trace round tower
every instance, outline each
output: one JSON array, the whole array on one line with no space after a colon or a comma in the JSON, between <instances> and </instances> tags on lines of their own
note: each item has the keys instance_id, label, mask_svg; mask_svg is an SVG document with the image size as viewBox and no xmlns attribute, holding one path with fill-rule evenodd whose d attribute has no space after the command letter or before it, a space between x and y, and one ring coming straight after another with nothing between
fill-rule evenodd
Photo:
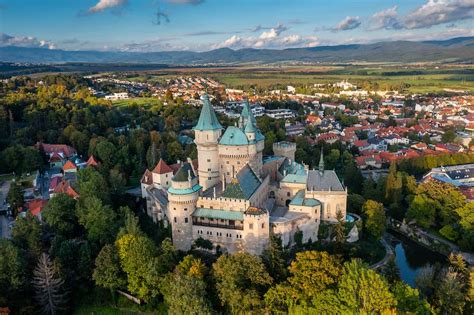
<instances>
[{"instance_id":1,"label":"round tower","mask_svg":"<svg viewBox=\"0 0 474 315\"><path fill-rule=\"evenodd\" d=\"M207 94L202 97L203 105L197 125L193 128L195 132L195 142L197 146L198 156L198 171L199 183L202 187L204 191L217 184L220 181L219 168L218 142L221 135L222 129L210 102Z\"/></svg>"},{"instance_id":2,"label":"round tower","mask_svg":"<svg viewBox=\"0 0 474 315\"><path fill-rule=\"evenodd\" d=\"M177 249L185 251L190 250L193 242L192 231L192 213L194 212L199 195L199 191L203 188L198 184L198 180L190 163L184 163L181 167L171 181L171 186L168 190L168 217L171 224L173 244Z\"/></svg>"},{"instance_id":3,"label":"round tower","mask_svg":"<svg viewBox=\"0 0 474 315\"><path fill-rule=\"evenodd\" d=\"M292 161L294 161L295 160L296 144L291 142L283 141L281 142L277 142L273 144L273 151L276 156L279 156L286 157Z\"/></svg>"}]
</instances>

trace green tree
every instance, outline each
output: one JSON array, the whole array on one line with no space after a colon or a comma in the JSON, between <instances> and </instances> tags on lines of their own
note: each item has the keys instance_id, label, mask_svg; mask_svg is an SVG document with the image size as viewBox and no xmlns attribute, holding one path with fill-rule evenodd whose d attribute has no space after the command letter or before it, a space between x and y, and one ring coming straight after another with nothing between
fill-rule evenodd
<instances>
[{"instance_id":1,"label":"green tree","mask_svg":"<svg viewBox=\"0 0 474 315\"><path fill-rule=\"evenodd\" d=\"M152 264L157 253L157 249L151 240L145 236L139 235L125 234L116 241L116 246L118 251L120 262L122 269L127 275L128 289L131 293L146 301L150 301L160 293L158 284L154 283L149 276L152 269Z\"/></svg>"},{"instance_id":2,"label":"green tree","mask_svg":"<svg viewBox=\"0 0 474 315\"><path fill-rule=\"evenodd\" d=\"M23 206L25 202L24 199L23 190L21 186L21 184L17 184L16 182L12 182L10 189L7 196L8 202L9 202L13 212L13 216L17 217L18 211Z\"/></svg>"},{"instance_id":3,"label":"green tree","mask_svg":"<svg viewBox=\"0 0 474 315\"><path fill-rule=\"evenodd\" d=\"M418 290L411 287L403 282L398 281L392 286L391 290L397 302L397 310L402 314L414 314L429 315L433 313L430 304L425 300L421 298Z\"/></svg>"},{"instance_id":4,"label":"green tree","mask_svg":"<svg viewBox=\"0 0 474 315\"><path fill-rule=\"evenodd\" d=\"M42 229L39 220L34 216L28 213L24 218L17 218L16 223L12 231L13 241L21 248L25 250L29 253L31 257L37 258L40 254L42 249L41 239L42 233Z\"/></svg>"},{"instance_id":5,"label":"green tree","mask_svg":"<svg viewBox=\"0 0 474 315\"><path fill-rule=\"evenodd\" d=\"M387 311L394 310L396 305L396 301L393 295L389 290L388 283L384 278L374 271L370 269L358 259L344 263L343 273L338 282L337 295L340 302L343 313L358 314L380 314Z\"/></svg>"},{"instance_id":6,"label":"green tree","mask_svg":"<svg viewBox=\"0 0 474 315\"><path fill-rule=\"evenodd\" d=\"M341 211L337 211L336 216L337 221L338 223L334 225L334 232L337 250L340 251L346 239L345 230L345 219Z\"/></svg>"},{"instance_id":7,"label":"green tree","mask_svg":"<svg viewBox=\"0 0 474 315\"><path fill-rule=\"evenodd\" d=\"M107 244L101 249L95 261L95 268L92 277L96 285L110 290L112 292L116 290L126 286L127 282L125 276L126 276L121 269L120 262L117 250L115 246Z\"/></svg>"},{"instance_id":8,"label":"green tree","mask_svg":"<svg viewBox=\"0 0 474 315\"><path fill-rule=\"evenodd\" d=\"M7 298L13 294L15 290L20 289L25 284L26 278L26 261L19 250L10 240L4 239L0 239L0 297Z\"/></svg>"},{"instance_id":9,"label":"green tree","mask_svg":"<svg viewBox=\"0 0 474 315\"><path fill-rule=\"evenodd\" d=\"M206 284L203 280L201 272L196 273L197 269L206 268L199 260L195 259L191 256L186 256L185 260L179 265L174 273L170 273L166 275L161 288L162 293L170 314L211 314L212 310L209 302L206 296ZM200 268L196 266L200 264Z\"/></svg>"},{"instance_id":10,"label":"green tree","mask_svg":"<svg viewBox=\"0 0 474 315\"><path fill-rule=\"evenodd\" d=\"M386 220L385 211L382 204L372 200L367 200L364 204L363 208L363 212L365 217L364 224L364 228L367 233L371 236L376 239L380 239L385 231L386 225Z\"/></svg>"},{"instance_id":11,"label":"green tree","mask_svg":"<svg viewBox=\"0 0 474 315\"><path fill-rule=\"evenodd\" d=\"M269 243L266 249L263 251L262 256L263 262L264 262L271 277L277 282L281 282L286 278L287 272L285 264L285 253L283 248L282 243L281 237L274 234L271 234Z\"/></svg>"},{"instance_id":12,"label":"green tree","mask_svg":"<svg viewBox=\"0 0 474 315\"><path fill-rule=\"evenodd\" d=\"M213 264L212 268L217 290L221 302L231 313L238 313L262 310L263 308L262 298L264 293L273 282L272 278L268 273L260 257L255 256L245 253L239 253L231 255L223 255Z\"/></svg>"},{"instance_id":13,"label":"green tree","mask_svg":"<svg viewBox=\"0 0 474 315\"><path fill-rule=\"evenodd\" d=\"M350 212L360 214L362 213L362 209L365 202L365 200L363 196L356 194L348 194L347 203L347 208L348 212Z\"/></svg>"},{"instance_id":14,"label":"green tree","mask_svg":"<svg viewBox=\"0 0 474 315\"><path fill-rule=\"evenodd\" d=\"M78 203L76 212L80 223L87 230L87 238L92 242L103 244L114 239L117 231L116 220L116 213L109 207L111 206L104 205L100 199L96 197L87 197L83 204Z\"/></svg>"},{"instance_id":15,"label":"green tree","mask_svg":"<svg viewBox=\"0 0 474 315\"><path fill-rule=\"evenodd\" d=\"M102 175L98 171L93 168L86 168L78 171L78 179L80 194L81 195L80 202L84 201L89 197L96 197L106 204L110 204L110 195L108 186L106 181Z\"/></svg>"},{"instance_id":16,"label":"green tree","mask_svg":"<svg viewBox=\"0 0 474 315\"><path fill-rule=\"evenodd\" d=\"M56 195L50 199L48 203L42 213L42 218L55 233L58 233L66 237L70 237L73 236L74 232L78 225L76 214L75 212L76 202L74 199L67 195L62 193Z\"/></svg>"}]
</instances>

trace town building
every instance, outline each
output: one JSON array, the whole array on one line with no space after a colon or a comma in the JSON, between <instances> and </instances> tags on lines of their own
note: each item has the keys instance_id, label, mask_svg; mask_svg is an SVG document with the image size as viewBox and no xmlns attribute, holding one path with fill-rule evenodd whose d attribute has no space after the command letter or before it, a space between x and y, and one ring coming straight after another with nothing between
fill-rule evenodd
<instances>
[{"instance_id":1,"label":"town building","mask_svg":"<svg viewBox=\"0 0 474 315\"><path fill-rule=\"evenodd\" d=\"M333 170L325 170L322 156L318 169L311 170L306 166L295 161L296 144L289 142L280 142L273 145L274 156L263 156L265 138L257 127L255 118L246 101L238 122L235 126L230 126L225 130L219 122L206 94L203 98L203 105L198 122L194 129L199 161L178 162L176 170L161 159L153 171L146 171L141 180L142 196L147 200L147 213L155 221L161 221L166 225L170 224L174 245L181 250L189 250L197 239L202 238L208 240L226 252L238 252L243 251L255 254L261 254L268 244L271 234L279 234L284 246L293 245L296 233L301 233L303 242L316 241L319 226L322 221L336 222L338 212L345 218L347 198L347 191Z\"/></svg>"}]
</instances>

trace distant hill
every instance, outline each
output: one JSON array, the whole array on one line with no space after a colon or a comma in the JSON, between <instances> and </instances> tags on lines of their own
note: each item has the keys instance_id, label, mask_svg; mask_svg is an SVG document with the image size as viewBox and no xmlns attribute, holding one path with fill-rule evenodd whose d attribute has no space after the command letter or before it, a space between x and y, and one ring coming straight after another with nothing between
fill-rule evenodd
<instances>
[{"instance_id":1,"label":"distant hill","mask_svg":"<svg viewBox=\"0 0 474 315\"><path fill-rule=\"evenodd\" d=\"M379 62L421 62L425 61L474 62L474 37L460 37L446 40L417 42L405 41L379 42L378 43L311 47L313 48L296 48L280 50L270 49L244 49L234 50L227 48L218 49L205 52L179 51L155 52L142 53L134 52L75 51L54 50L39 48L29 48L10 46L0 47L0 62L51 63L79 62L96 63L124 63L147 64L188 65L219 64L271 63L294 62L322 63Z\"/></svg>"}]
</instances>

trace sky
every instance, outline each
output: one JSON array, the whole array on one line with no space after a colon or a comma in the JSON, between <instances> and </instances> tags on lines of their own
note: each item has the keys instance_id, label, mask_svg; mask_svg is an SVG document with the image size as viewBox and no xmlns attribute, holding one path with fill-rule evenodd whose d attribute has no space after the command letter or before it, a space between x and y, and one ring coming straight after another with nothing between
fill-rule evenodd
<instances>
[{"instance_id":1,"label":"sky","mask_svg":"<svg viewBox=\"0 0 474 315\"><path fill-rule=\"evenodd\" d=\"M400 40L421 40L444 39L462 36L474 36L474 0L285 0L89 0L0 0L0 46L42 47L49 49L145 52L183 50L204 51L220 48L266 48L277 49Z\"/></svg>"}]
</instances>

